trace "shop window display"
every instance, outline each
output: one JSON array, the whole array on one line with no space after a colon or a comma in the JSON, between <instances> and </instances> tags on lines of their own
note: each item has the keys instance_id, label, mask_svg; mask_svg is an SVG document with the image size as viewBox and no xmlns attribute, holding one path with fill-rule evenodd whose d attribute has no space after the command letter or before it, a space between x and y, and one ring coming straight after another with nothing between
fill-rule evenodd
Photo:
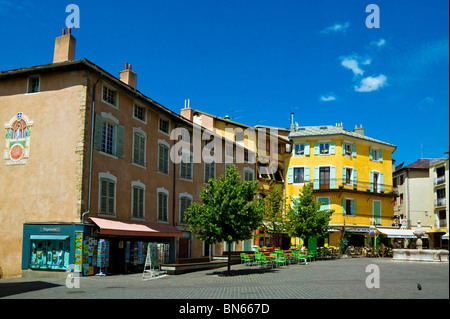
<instances>
[{"instance_id":1,"label":"shop window display","mask_svg":"<svg viewBox=\"0 0 450 319\"><path fill-rule=\"evenodd\" d=\"M60 270L64 270L68 267L69 263L70 244L68 240L31 240L31 248L30 269L43 269Z\"/></svg>"}]
</instances>

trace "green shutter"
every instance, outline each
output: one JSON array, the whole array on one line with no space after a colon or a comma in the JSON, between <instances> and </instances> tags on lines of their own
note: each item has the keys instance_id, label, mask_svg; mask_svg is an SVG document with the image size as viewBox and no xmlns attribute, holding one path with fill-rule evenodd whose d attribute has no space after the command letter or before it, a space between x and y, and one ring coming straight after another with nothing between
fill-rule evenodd
<instances>
[{"instance_id":1,"label":"green shutter","mask_svg":"<svg viewBox=\"0 0 450 319\"><path fill-rule=\"evenodd\" d=\"M122 158L123 158L124 154L124 126L120 125L117 125L117 137L116 152L116 156Z\"/></svg>"},{"instance_id":2,"label":"green shutter","mask_svg":"<svg viewBox=\"0 0 450 319\"><path fill-rule=\"evenodd\" d=\"M288 169L288 175L287 180L288 178L288 184L292 184L293 182L293 169L294 168L290 167Z\"/></svg>"},{"instance_id":3,"label":"green shutter","mask_svg":"<svg viewBox=\"0 0 450 319\"><path fill-rule=\"evenodd\" d=\"M352 144L352 157L356 157L356 144Z\"/></svg>"},{"instance_id":4,"label":"green shutter","mask_svg":"<svg viewBox=\"0 0 450 319\"><path fill-rule=\"evenodd\" d=\"M383 152L380 148L380 150L378 150L379 154L378 158L381 163L383 160Z\"/></svg>"},{"instance_id":5,"label":"green shutter","mask_svg":"<svg viewBox=\"0 0 450 319\"><path fill-rule=\"evenodd\" d=\"M346 143L344 142L342 142L342 154L345 155L345 153Z\"/></svg>"},{"instance_id":6,"label":"green shutter","mask_svg":"<svg viewBox=\"0 0 450 319\"><path fill-rule=\"evenodd\" d=\"M373 158L373 151L372 147L370 147L369 158L371 161Z\"/></svg>"},{"instance_id":7,"label":"green shutter","mask_svg":"<svg viewBox=\"0 0 450 319\"><path fill-rule=\"evenodd\" d=\"M345 165L342 169L342 184L345 184L346 182L346 169Z\"/></svg>"},{"instance_id":8,"label":"green shutter","mask_svg":"<svg viewBox=\"0 0 450 319\"><path fill-rule=\"evenodd\" d=\"M372 170L370 173L370 191L373 192L374 190L374 174Z\"/></svg>"},{"instance_id":9,"label":"green shutter","mask_svg":"<svg viewBox=\"0 0 450 319\"><path fill-rule=\"evenodd\" d=\"M357 169L353 169L353 185L356 186L357 184Z\"/></svg>"},{"instance_id":10,"label":"green shutter","mask_svg":"<svg viewBox=\"0 0 450 319\"><path fill-rule=\"evenodd\" d=\"M342 200L342 211L343 215L346 215L346 200L344 197Z\"/></svg>"},{"instance_id":11,"label":"green shutter","mask_svg":"<svg viewBox=\"0 0 450 319\"><path fill-rule=\"evenodd\" d=\"M373 201L373 217L374 219L376 224L381 224L381 202L379 201Z\"/></svg>"},{"instance_id":12,"label":"green shutter","mask_svg":"<svg viewBox=\"0 0 450 319\"><path fill-rule=\"evenodd\" d=\"M310 143L305 143L304 155L307 156L305 155L310 155Z\"/></svg>"},{"instance_id":13,"label":"green shutter","mask_svg":"<svg viewBox=\"0 0 450 319\"><path fill-rule=\"evenodd\" d=\"M356 201L354 198L352 201L353 206L352 204L352 206L353 210L352 215L357 215L357 208Z\"/></svg>"},{"instance_id":14,"label":"green shutter","mask_svg":"<svg viewBox=\"0 0 450 319\"><path fill-rule=\"evenodd\" d=\"M304 172L304 182L309 182L310 180L310 167L305 167Z\"/></svg>"},{"instance_id":15,"label":"green shutter","mask_svg":"<svg viewBox=\"0 0 450 319\"><path fill-rule=\"evenodd\" d=\"M94 133L94 141L93 145L94 149L101 150L102 142L102 131L103 119L101 115L95 114Z\"/></svg>"},{"instance_id":16,"label":"green shutter","mask_svg":"<svg viewBox=\"0 0 450 319\"><path fill-rule=\"evenodd\" d=\"M384 192L384 174L382 173L380 173L380 191L383 192Z\"/></svg>"},{"instance_id":17,"label":"green shutter","mask_svg":"<svg viewBox=\"0 0 450 319\"><path fill-rule=\"evenodd\" d=\"M333 141L331 142L330 143L330 155L334 155L335 153L335 142Z\"/></svg>"},{"instance_id":18,"label":"green shutter","mask_svg":"<svg viewBox=\"0 0 450 319\"><path fill-rule=\"evenodd\" d=\"M331 166L330 169L330 189L336 189L336 168L335 166Z\"/></svg>"},{"instance_id":19,"label":"green shutter","mask_svg":"<svg viewBox=\"0 0 450 319\"><path fill-rule=\"evenodd\" d=\"M319 155L320 144L317 142L315 143L314 144L314 153L315 155Z\"/></svg>"},{"instance_id":20,"label":"green shutter","mask_svg":"<svg viewBox=\"0 0 450 319\"><path fill-rule=\"evenodd\" d=\"M313 188L315 189L319 189L319 167L315 167L314 170L314 179Z\"/></svg>"}]
</instances>

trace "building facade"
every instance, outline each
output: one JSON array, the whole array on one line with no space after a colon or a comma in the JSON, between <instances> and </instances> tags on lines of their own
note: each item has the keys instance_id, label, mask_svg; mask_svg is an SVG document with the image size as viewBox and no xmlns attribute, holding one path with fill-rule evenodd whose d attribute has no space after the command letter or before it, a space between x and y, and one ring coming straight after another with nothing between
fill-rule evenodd
<instances>
[{"instance_id":1,"label":"building facade","mask_svg":"<svg viewBox=\"0 0 450 319\"><path fill-rule=\"evenodd\" d=\"M292 127L289 137L292 143L292 154L287 160L288 170L286 192L288 196L294 198L299 196L299 191L306 184L313 186L313 194L317 202L322 203L322 208L334 210L330 223L330 230L328 238L318 239L318 246L328 245L339 246L342 240L346 239L349 245L362 246L366 243L370 225L379 228L391 228L393 224L395 191L392 185L392 154L397 146L365 136L363 127L356 127L353 132L344 129L340 123L335 126L316 126Z\"/></svg>"},{"instance_id":2,"label":"building facade","mask_svg":"<svg viewBox=\"0 0 450 319\"><path fill-rule=\"evenodd\" d=\"M209 178L216 178L225 173L225 145L223 138L197 125L147 97L136 89L137 75L127 63L117 78L86 59L74 60L75 39L70 32L55 39L54 63L0 72L0 119L4 122L2 138L3 159L0 165L0 228L3 239L0 244L0 265L3 276L34 276L48 272L61 273L70 265L87 275L101 272L124 273L142 270L149 242L161 245L167 263L181 258L204 256L204 244L193 237L183 219L184 212L193 201L200 201L200 191ZM207 153L215 156L213 162L199 155L206 146L205 135L215 141L215 150L220 150L220 157L209 149ZM241 176L254 169L254 164L235 163ZM214 254L221 254L219 246Z\"/></svg>"}]
</instances>

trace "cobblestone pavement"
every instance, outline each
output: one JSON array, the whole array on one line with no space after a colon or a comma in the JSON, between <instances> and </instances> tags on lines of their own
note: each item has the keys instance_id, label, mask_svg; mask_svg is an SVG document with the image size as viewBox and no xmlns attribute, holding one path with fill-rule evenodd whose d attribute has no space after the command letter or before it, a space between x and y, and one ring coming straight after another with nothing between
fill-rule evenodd
<instances>
[{"instance_id":1,"label":"cobblestone pavement","mask_svg":"<svg viewBox=\"0 0 450 319\"><path fill-rule=\"evenodd\" d=\"M65 278L54 278L36 279L24 278L0 280L0 299L150 299L189 299L217 299L222 300L239 299L267 301L271 299L449 299L449 263L396 262L386 258L355 258L353 259L321 260L311 262L307 265L292 264L285 267L264 270L258 266L232 265L232 277L223 276L227 267L178 275L171 275L149 280L142 280L142 274L81 277L79 282L80 288L67 288ZM375 285L378 281L373 278L379 270L379 288L368 288L365 282ZM422 290L417 289L417 282L422 286Z\"/></svg>"}]
</instances>

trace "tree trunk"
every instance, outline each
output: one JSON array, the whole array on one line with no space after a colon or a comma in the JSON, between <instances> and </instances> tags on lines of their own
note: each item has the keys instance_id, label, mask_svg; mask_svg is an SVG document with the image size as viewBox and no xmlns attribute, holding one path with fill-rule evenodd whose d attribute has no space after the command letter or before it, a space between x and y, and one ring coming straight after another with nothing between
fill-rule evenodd
<instances>
[{"instance_id":1,"label":"tree trunk","mask_svg":"<svg viewBox=\"0 0 450 319\"><path fill-rule=\"evenodd\" d=\"M231 265L231 242L228 242L228 254L227 271L227 276L230 276L231 274L231 269L230 271Z\"/></svg>"}]
</instances>

